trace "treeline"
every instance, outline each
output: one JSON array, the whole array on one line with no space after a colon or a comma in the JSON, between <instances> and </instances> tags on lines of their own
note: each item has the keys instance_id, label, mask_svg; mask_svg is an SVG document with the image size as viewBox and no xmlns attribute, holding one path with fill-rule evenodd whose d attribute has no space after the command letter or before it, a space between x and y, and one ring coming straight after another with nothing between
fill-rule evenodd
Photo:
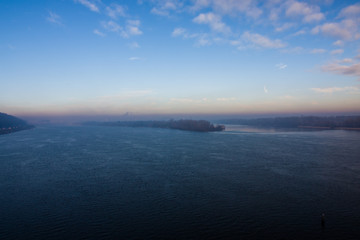
<instances>
[{"instance_id":1,"label":"treeline","mask_svg":"<svg viewBox=\"0 0 360 240\"><path fill-rule=\"evenodd\" d=\"M226 124L230 124L249 125L263 127L291 128L305 128L309 127L318 128L327 128L331 129L344 128L360 128L360 116L338 116L328 117L306 116L302 116L300 117L283 117L269 118L247 119L232 119L222 120L221 122Z\"/></svg>"},{"instance_id":2,"label":"treeline","mask_svg":"<svg viewBox=\"0 0 360 240\"><path fill-rule=\"evenodd\" d=\"M167 121L128 121L106 122L87 122L83 125L100 126L112 126L135 127L141 127L162 128L177 129L182 130L203 132L222 131L225 129L225 125L215 125L205 120L171 120Z\"/></svg>"},{"instance_id":3,"label":"treeline","mask_svg":"<svg viewBox=\"0 0 360 240\"><path fill-rule=\"evenodd\" d=\"M4 113L0 113L0 134L4 134L27 129L33 128L33 126L28 124L27 122L21 119Z\"/></svg>"}]
</instances>

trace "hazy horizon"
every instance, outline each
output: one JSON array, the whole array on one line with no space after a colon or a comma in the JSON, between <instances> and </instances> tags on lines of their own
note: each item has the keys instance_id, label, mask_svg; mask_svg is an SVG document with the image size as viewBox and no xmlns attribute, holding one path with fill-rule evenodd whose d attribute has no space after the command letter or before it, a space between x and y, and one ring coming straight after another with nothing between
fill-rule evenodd
<instances>
[{"instance_id":1,"label":"hazy horizon","mask_svg":"<svg viewBox=\"0 0 360 240\"><path fill-rule=\"evenodd\" d=\"M264 113L242 114L144 114L146 115L138 114L133 114L129 113L116 115L25 115L23 116L19 115L17 116L27 121L31 124L39 125L48 124L76 124L89 121L102 121L106 122L117 121L150 121L155 120L166 121L172 119L178 120L179 119L183 119L206 120L216 122L220 120L233 119L249 119L262 118L285 117L312 116L326 117L327 116L353 116L360 115L360 112L331 112L327 113L311 112L305 113Z\"/></svg>"}]
</instances>

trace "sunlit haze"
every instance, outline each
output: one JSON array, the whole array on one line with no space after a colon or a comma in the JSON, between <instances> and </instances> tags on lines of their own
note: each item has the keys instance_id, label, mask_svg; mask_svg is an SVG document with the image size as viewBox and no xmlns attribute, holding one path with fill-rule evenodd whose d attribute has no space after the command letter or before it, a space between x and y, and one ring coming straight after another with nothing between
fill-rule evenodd
<instances>
[{"instance_id":1,"label":"sunlit haze","mask_svg":"<svg viewBox=\"0 0 360 240\"><path fill-rule=\"evenodd\" d=\"M0 43L0 112L22 116L51 115L81 115L88 116L133 114L140 115L203 114L230 114L345 113L360 113L360 4L356 1L311 0L307 1L195 0L191 1L161 0L116 1L98 0L30 1L12 0L1 2Z\"/></svg>"}]
</instances>

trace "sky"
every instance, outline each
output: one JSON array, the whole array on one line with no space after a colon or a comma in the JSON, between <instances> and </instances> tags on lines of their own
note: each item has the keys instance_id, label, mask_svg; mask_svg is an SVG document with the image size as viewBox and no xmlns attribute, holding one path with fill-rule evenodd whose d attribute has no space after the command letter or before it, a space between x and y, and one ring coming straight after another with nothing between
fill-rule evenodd
<instances>
[{"instance_id":1,"label":"sky","mask_svg":"<svg viewBox=\"0 0 360 240\"><path fill-rule=\"evenodd\" d=\"M41 0L37 1L17 0L0 0L0 112L22 116L45 115L91 115L216 114L347 113L360 113L360 5L359 1L315 0L304 1L288 0L270 0L266 1L246 0L130 0L126 1L106 0Z\"/></svg>"}]
</instances>

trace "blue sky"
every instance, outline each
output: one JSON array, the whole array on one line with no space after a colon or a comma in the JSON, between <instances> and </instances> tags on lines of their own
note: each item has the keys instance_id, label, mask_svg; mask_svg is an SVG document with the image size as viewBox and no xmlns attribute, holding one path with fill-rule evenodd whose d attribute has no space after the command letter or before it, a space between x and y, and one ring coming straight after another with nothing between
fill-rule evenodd
<instances>
[{"instance_id":1,"label":"blue sky","mask_svg":"<svg viewBox=\"0 0 360 240\"><path fill-rule=\"evenodd\" d=\"M0 111L18 115L71 115L78 114L95 115L108 114L113 115L129 113L134 114L220 114L360 112L360 5L357 1L313 0L306 1L284 0L255 1L251 0L191 0L187 1L167 0L143 0L123 1L91 0L27 1L13 0L0 2L0 32Z\"/></svg>"}]
</instances>

